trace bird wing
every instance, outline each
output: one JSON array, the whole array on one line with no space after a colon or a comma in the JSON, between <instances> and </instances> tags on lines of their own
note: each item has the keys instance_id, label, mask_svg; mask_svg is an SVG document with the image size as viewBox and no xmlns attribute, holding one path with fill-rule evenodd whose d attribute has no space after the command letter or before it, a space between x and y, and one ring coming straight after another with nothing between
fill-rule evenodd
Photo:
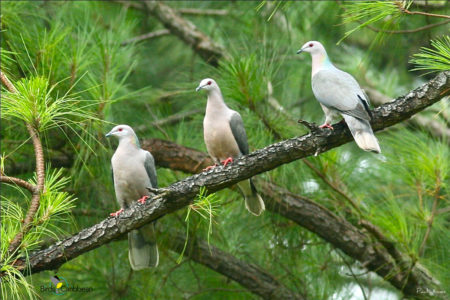
<instances>
[{"instance_id":1,"label":"bird wing","mask_svg":"<svg viewBox=\"0 0 450 300\"><path fill-rule=\"evenodd\" d=\"M334 68L319 71L312 77L312 88L314 94L320 103L326 106L337 110L342 113L358 118L366 120L370 120L370 112L367 99L355 79L349 74Z\"/></svg>"},{"instance_id":2,"label":"bird wing","mask_svg":"<svg viewBox=\"0 0 450 300\"><path fill-rule=\"evenodd\" d=\"M150 152L146 151L145 150L145 155L144 166L153 188L157 188L158 186L157 181L157 177L154 159Z\"/></svg>"},{"instance_id":3,"label":"bird wing","mask_svg":"<svg viewBox=\"0 0 450 300\"><path fill-rule=\"evenodd\" d=\"M247 137L242 119L239 113L234 111L233 110L233 114L232 114L229 122L232 133L241 153L245 155L249 153L249 148L248 144Z\"/></svg>"}]
</instances>

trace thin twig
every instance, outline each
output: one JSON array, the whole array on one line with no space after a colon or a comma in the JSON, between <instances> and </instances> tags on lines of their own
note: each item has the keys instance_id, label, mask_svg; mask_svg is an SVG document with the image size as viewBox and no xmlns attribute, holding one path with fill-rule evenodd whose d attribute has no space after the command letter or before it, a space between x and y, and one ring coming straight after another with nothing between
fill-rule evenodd
<instances>
[{"instance_id":1,"label":"thin twig","mask_svg":"<svg viewBox=\"0 0 450 300\"><path fill-rule=\"evenodd\" d=\"M426 30L439 26L444 25L450 22L450 20L446 20L441 22L430 24L420 27L414 29L396 30L385 30L377 28L371 25L366 25L367 28L373 31L378 32L393 34L397 34L414 33Z\"/></svg>"},{"instance_id":2,"label":"thin twig","mask_svg":"<svg viewBox=\"0 0 450 300\"><path fill-rule=\"evenodd\" d=\"M336 253L340 256L344 263L346 265L350 272L352 277L353 277L360 288L362 292L364 300L366 300L368 299L366 295L365 291L357 276L354 273L352 269L350 264L346 261L344 256L339 252L341 251L336 251Z\"/></svg>"},{"instance_id":3,"label":"thin twig","mask_svg":"<svg viewBox=\"0 0 450 300\"><path fill-rule=\"evenodd\" d=\"M182 8L178 9L178 11L179 13L189 15L196 15L215 16L224 16L228 15L229 11L228 10L220 9L201 9L185 8Z\"/></svg>"},{"instance_id":4,"label":"thin twig","mask_svg":"<svg viewBox=\"0 0 450 300\"><path fill-rule=\"evenodd\" d=\"M121 44L121 46L124 46L131 43L138 42L145 40L171 34L169 33L171 32L167 29L160 29L162 30L158 30L141 35L140 35L124 41Z\"/></svg>"},{"instance_id":5,"label":"thin twig","mask_svg":"<svg viewBox=\"0 0 450 300\"><path fill-rule=\"evenodd\" d=\"M22 187L28 190L33 194L36 190L36 186L22 179L14 177L4 176L0 175L0 181L3 182L17 185Z\"/></svg>"},{"instance_id":6,"label":"thin twig","mask_svg":"<svg viewBox=\"0 0 450 300\"><path fill-rule=\"evenodd\" d=\"M229 10L219 9L202 9L185 8L181 8L176 10L181 14L189 15L204 16L225 16L229 14ZM144 5L135 2L120 0L110 0L113 2L119 3L125 5L123 6L131 7L138 10L145 10L145 9Z\"/></svg>"},{"instance_id":7,"label":"thin twig","mask_svg":"<svg viewBox=\"0 0 450 300\"><path fill-rule=\"evenodd\" d=\"M335 191L346 199L352 206L353 207L361 214L361 211L357 203L353 201L350 197L337 186L327 178L325 174L324 174L313 165L310 161L306 159L302 159L302 160L310 169L314 171L314 173L318 176L328 185Z\"/></svg>"},{"instance_id":8,"label":"thin twig","mask_svg":"<svg viewBox=\"0 0 450 300\"><path fill-rule=\"evenodd\" d=\"M418 11L410 11L404 8L404 9L401 10L407 14L412 15L422 15L432 17L443 18L450 19L450 16L446 15L430 13Z\"/></svg>"},{"instance_id":9,"label":"thin twig","mask_svg":"<svg viewBox=\"0 0 450 300\"><path fill-rule=\"evenodd\" d=\"M195 115L203 111L202 109L195 109L190 111L177 113L170 116L166 118L153 121L148 125L141 125L136 127L134 131L142 131L146 130L150 127L152 126L159 127L157 126L171 125L176 124L181 121L185 121L191 118Z\"/></svg>"},{"instance_id":10,"label":"thin twig","mask_svg":"<svg viewBox=\"0 0 450 300\"><path fill-rule=\"evenodd\" d=\"M395 245L394 242L389 239L384 235L379 227L372 223L367 220L362 219L358 221L359 226L360 225L373 235L384 247L403 271L411 268L411 265L405 258L398 250Z\"/></svg>"}]
</instances>

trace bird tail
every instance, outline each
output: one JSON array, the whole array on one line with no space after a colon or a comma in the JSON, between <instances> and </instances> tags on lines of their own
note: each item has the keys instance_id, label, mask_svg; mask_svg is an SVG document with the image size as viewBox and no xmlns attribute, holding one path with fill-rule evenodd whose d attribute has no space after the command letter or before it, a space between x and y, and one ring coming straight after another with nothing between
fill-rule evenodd
<instances>
[{"instance_id":1,"label":"bird tail","mask_svg":"<svg viewBox=\"0 0 450 300\"><path fill-rule=\"evenodd\" d=\"M254 215L257 216L261 215L261 214L265 209L264 201L258 193L251 179L238 183L238 186L242 192L244 196L245 200L245 205L248 211Z\"/></svg>"},{"instance_id":2,"label":"bird tail","mask_svg":"<svg viewBox=\"0 0 450 300\"><path fill-rule=\"evenodd\" d=\"M159 262L159 255L156 240L155 224L151 223L144 226L136 230L134 230L128 233L129 251L129 259L131 266L133 270L139 270L152 267L156 267Z\"/></svg>"},{"instance_id":3,"label":"bird tail","mask_svg":"<svg viewBox=\"0 0 450 300\"><path fill-rule=\"evenodd\" d=\"M366 151L371 151L377 153L381 153L381 150L378 141L373 132L369 122L366 120L361 119L351 116L343 114L343 116L352 134L355 141L360 148Z\"/></svg>"}]
</instances>

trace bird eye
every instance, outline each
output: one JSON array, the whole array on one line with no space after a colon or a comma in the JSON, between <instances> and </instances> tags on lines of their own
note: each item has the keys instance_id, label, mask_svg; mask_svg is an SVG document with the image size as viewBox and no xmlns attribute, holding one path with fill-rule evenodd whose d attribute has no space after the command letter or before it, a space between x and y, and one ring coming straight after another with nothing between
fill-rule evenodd
<instances>
[{"instance_id":1,"label":"bird eye","mask_svg":"<svg viewBox=\"0 0 450 300\"><path fill-rule=\"evenodd\" d=\"M313 45L315 44L311 43L310 42L309 47L313 47Z\"/></svg>"},{"instance_id":2,"label":"bird eye","mask_svg":"<svg viewBox=\"0 0 450 300\"><path fill-rule=\"evenodd\" d=\"M209 81L208 80L207 85L211 85L212 83L213 82Z\"/></svg>"},{"instance_id":3,"label":"bird eye","mask_svg":"<svg viewBox=\"0 0 450 300\"><path fill-rule=\"evenodd\" d=\"M123 130L123 128L119 128L118 130L119 132Z\"/></svg>"}]
</instances>

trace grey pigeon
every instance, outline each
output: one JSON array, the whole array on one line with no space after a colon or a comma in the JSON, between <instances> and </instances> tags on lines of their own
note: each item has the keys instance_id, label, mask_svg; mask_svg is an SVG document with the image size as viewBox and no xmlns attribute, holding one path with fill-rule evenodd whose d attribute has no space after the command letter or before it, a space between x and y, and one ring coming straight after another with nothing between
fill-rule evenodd
<instances>
[{"instance_id":1,"label":"grey pigeon","mask_svg":"<svg viewBox=\"0 0 450 300\"><path fill-rule=\"evenodd\" d=\"M366 151L370 151L381 154L381 150L378 141L373 132L369 122L371 120L372 114L369 108L369 99L356 81L351 75L336 68L329 59L325 49L321 43L316 41L309 41L303 45L297 53L308 52L312 55L312 89L315 96L321 105L326 117L325 123L319 127L323 128L326 127L332 129L331 122L333 117L333 113L340 113L343 117L351 132L355 141L360 148Z\"/></svg>"},{"instance_id":2,"label":"grey pigeon","mask_svg":"<svg viewBox=\"0 0 450 300\"><path fill-rule=\"evenodd\" d=\"M110 216L117 216L134 201L137 200L142 203L151 195L147 187L157 188L157 179L154 159L151 153L140 148L139 140L131 127L126 125L117 125L105 137L114 136L118 138L119 144L111 160L114 186L116 197L121 209ZM158 266L159 258L154 223L150 223L128 233L129 251L129 260L133 270L140 270L146 268Z\"/></svg>"},{"instance_id":3,"label":"grey pigeon","mask_svg":"<svg viewBox=\"0 0 450 300\"><path fill-rule=\"evenodd\" d=\"M224 101L219 87L215 81L209 78L202 80L196 91L203 90L207 92L208 97L205 116L203 124L204 130L204 138L208 153L218 165L221 161L224 166L233 161L233 159L249 153L249 149L247 137L242 119L239 113L228 108ZM238 183L238 187L244 195L246 208L251 213L258 216L265 210L264 202L258 193L251 179ZM206 169L214 167L212 166Z\"/></svg>"}]
</instances>

